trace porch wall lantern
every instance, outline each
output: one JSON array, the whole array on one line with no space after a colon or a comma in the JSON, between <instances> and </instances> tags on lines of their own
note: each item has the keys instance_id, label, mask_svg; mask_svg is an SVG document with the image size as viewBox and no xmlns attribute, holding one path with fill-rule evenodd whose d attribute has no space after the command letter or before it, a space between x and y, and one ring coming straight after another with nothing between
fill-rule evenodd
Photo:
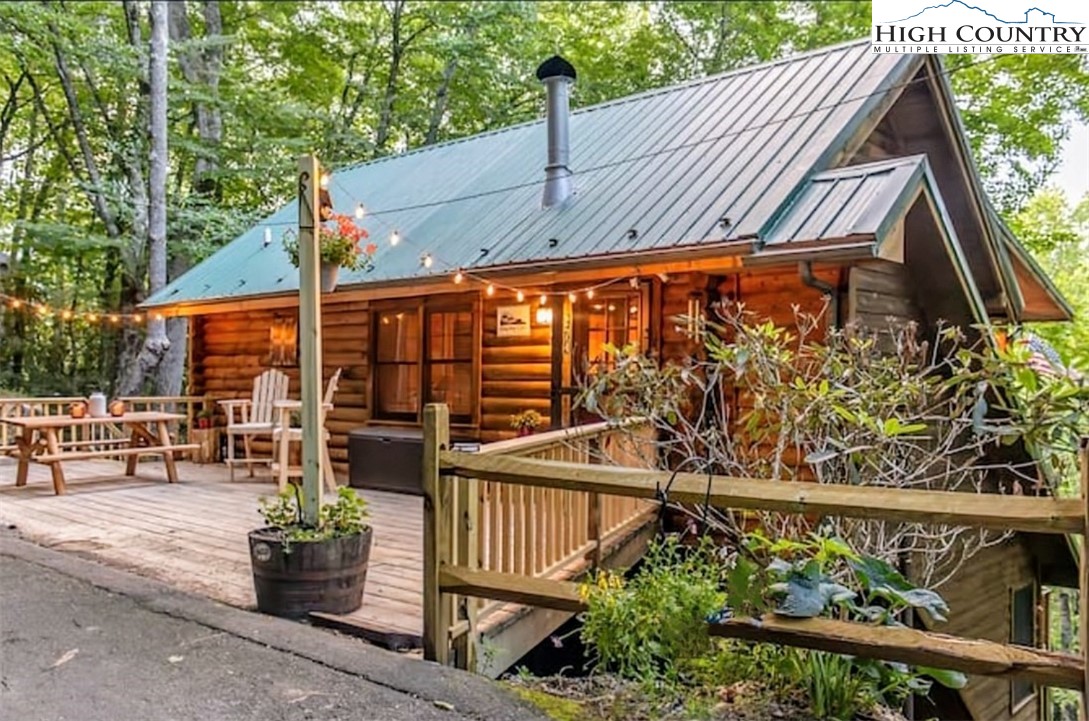
<instances>
[{"instance_id":1,"label":"porch wall lantern","mask_svg":"<svg viewBox=\"0 0 1089 721\"><path fill-rule=\"evenodd\" d=\"M536 324L541 325L551 325L553 319L552 308L542 303L536 310L535 315Z\"/></svg>"}]
</instances>

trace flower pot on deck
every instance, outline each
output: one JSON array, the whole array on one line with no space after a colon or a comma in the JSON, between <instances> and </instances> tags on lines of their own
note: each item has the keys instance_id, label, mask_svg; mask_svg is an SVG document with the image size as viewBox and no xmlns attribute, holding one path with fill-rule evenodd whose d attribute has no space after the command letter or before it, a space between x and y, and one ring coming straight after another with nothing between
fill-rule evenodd
<instances>
[{"instance_id":1,"label":"flower pot on deck","mask_svg":"<svg viewBox=\"0 0 1089 721\"><path fill-rule=\"evenodd\" d=\"M272 615L299 619L313 611L337 614L347 614L361 607L373 535L372 527L368 527L358 534L318 541L294 541L285 547L282 532L275 528L263 528L249 532L251 563L258 610Z\"/></svg>"},{"instance_id":2,"label":"flower pot on deck","mask_svg":"<svg viewBox=\"0 0 1089 721\"><path fill-rule=\"evenodd\" d=\"M324 262L320 264L320 280L322 293L331 293L336 289L339 272L339 265Z\"/></svg>"}]
</instances>

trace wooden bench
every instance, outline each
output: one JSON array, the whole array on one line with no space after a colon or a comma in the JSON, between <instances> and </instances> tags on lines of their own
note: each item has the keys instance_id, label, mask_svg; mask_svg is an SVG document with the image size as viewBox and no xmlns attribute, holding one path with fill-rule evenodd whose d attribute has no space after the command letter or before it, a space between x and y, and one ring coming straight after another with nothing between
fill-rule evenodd
<instances>
[{"instance_id":1,"label":"wooden bench","mask_svg":"<svg viewBox=\"0 0 1089 721\"><path fill-rule=\"evenodd\" d=\"M40 463L49 463L70 460L84 460L98 458L108 458L126 456L157 455L198 449L200 444L175 444L168 446L152 446L133 448L121 448L90 451L67 451L55 454L45 454L35 457Z\"/></svg>"}]
</instances>

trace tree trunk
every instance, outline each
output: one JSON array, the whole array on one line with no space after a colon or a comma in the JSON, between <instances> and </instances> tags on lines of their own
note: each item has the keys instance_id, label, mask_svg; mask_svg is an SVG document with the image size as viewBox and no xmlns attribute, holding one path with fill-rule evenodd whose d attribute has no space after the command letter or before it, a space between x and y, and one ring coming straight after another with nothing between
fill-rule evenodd
<instances>
[{"instance_id":1,"label":"tree trunk","mask_svg":"<svg viewBox=\"0 0 1089 721\"><path fill-rule=\"evenodd\" d=\"M167 151L167 47L168 43L167 16L167 3L163 0L154 0L150 7L149 87L150 91L149 116L148 124L150 133L147 234L149 292L152 294L165 287L167 274L166 213ZM146 378L156 371L169 347L165 320L152 315L147 319L147 335L134 364L122 369L122 381L118 390L123 396L140 392Z\"/></svg>"},{"instance_id":2,"label":"tree trunk","mask_svg":"<svg viewBox=\"0 0 1089 721\"><path fill-rule=\"evenodd\" d=\"M448 102L449 88L457 68L458 58L454 57L448 61L443 71L442 80L437 90L433 105L427 133L424 144L430 145L438 141L438 135Z\"/></svg>"}]
</instances>

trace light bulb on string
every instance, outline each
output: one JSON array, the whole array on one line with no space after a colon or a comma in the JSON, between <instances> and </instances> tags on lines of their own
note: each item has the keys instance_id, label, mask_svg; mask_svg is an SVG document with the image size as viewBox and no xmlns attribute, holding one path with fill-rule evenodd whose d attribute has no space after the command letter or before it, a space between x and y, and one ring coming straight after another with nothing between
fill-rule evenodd
<instances>
[{"instance_id":1,"label":"light bulb on string","mask_svg":"<svg viewBox=\"0 0 1089 721\"><path fill-rule=\"evenodd\" d=\"M594 289L591 288L586 291L586 297L589 299L593 299L594 295Z\"/></svg>"},{"instance_id":2,"label":"light bulb on string","mask_svg":"<svg viewBox=\"0 0 1089 721\"><path fill-rule=\"evenodd\" d=\"M327 188L330 182L331 178L330 174L327 172L322 172L320 176L320 188Z\"/></svg>"},{"instance_id":3,"label":"light bulb on string","mask_svg":"<svg viewBox=\"0 0 1089 721\"><path fill-rule=\"evenodd\" d=\"M98 319L97 314L93 313L88 313L85 317L87 321L91 323L95 323Z\"/></svg>"},{"instance_id":4,"label":"light bulb on string","mask_svg":"<svg viewBox=\"0 0 1089 721\"><path fill-rule=\"evenodd\" d=\"M71 319L73 314L70 310L65 309L61 314L61 318L66 321Z\"/></svg>"},{"instance_id":5,"label":"light bulb on string","mask_svg":"<svg viewBox=\"0 0 1089 721\"><path fill-rule=\"evenodd\" d=\"M542 305L547 305L548 303L548 297L547 295L542 293L539 300L541 306Z\"/></svg>"},{"instance_id":6,"label":"light bulb on string","mask_svg":"<svg viewBox=\"0 0 1089 721\"><path fill-rule=\"evenodd\" d=\"M159 313L155 313L153 316L154 320L159 321L165 320L163 314Z\"/></svg>"},{"instance_id":7,"label":"light bulb on string","mask_svg":"<svg viewBox=\"0 0 1089 721\"><path fill-rule=\"evenodd\" d=\"M389 240L391 246L396 246L400 241L400 235L397 230L393 230L390 235Z\"/></svg>"},{"instance_id":8,"label":"light bulb on string","mask_svg":"<svg viewBox=\"0 0 1089 721\"><path fill-rule=\"evenodd\" d=\"M486 294L493 297L496 291L494 284L488 283L486 290Z\"/></svg>"},{"instance_id":9,"label":"light bulb on string","mask_svg":"<svg viewBox=\"0 0 1089 721\"><path fill-rule=\"evenodd\" d=\"M17 309L21 308L23 304L21 300L17 299L13 299L11 303L12 308Z\"/></svg>"},{"instance_id":10,"label":"light bulb on string","mask_svg":"<svg viewBox=\"0 0 1089 721\"><path fill-rule=\"evenodd\" d=\"M432 256L428 253L422 254L420 259L421 263L424 268L431 268L433 261Z\"/></svg>"},{"instance_id":11,"label":"light bulb on string","mask_svg":"<svg viewBox=\"0 0 1089 721\"><path fill-rule=\"evenodd\" d=\"M463 282L464 276L461 270L458 270L453 277L453 281L455 284L459 284Z\"/></svg>"},{"instance_id":12,"label":"light bulb on string","mask_svg":"<svg viewBox=\"0 0 1089 721\"><path fill-rule=\"evenodd\" d=\"M363 204L359 203L355 210L355 217L358 219L363 219L365 215L365 209Z\"/></svg>"},{"instance_id":13,"label":"light bulb on string","mask_svg":"<svg viewBox=\"0 0 1089 721\"><path fill-rule=\"evenodd\" d=\"M113 314L109 316L110 323L111 322L115 324L117 324L118 323L120 319L118 315L114 314Z\"/></svg>"},{"instance_id":14,"label":"light bulb on string","mask_svg":"<svg viewBox=\"0 0 1089 721\"><path fill-rule=\"evenodd\" d=\"M520 290L519 289L516 293L516 298L517 302L520 302L524 301L525 297L524 293Z\"/></svg>"},{"instance_id":15,"label":"light bulb on string","mask_svg":"<svg viewBox=\"0 0 1089 721\"><path fill-rule=\"evenodd\" d=\"M272 241L272 229L266 226L263 231L263 242L264 246L270 245Z\"/></svg>"},{"instance_id":16,"label":"light bulb on string","mask_svg":"<svg viewBox=\"0 0 1089 721\"><path fill-rule=\"evenodd\" d=\"M577 302L577 297L576 293L572 292L570 292L568 296L569 301L573 304L573 303Z\"/></svg>"},{"instance_id":17,"label":"light bulb on string","mask_svg":"<svg viewBox=\"0 0 1089 721\"><path fill-rule=\"evenodd\" d=\"M141 315L140 314L136 314L132 316L132 320L136 323L140 323L143 319Z\"/></svg>"}]
</instances>

